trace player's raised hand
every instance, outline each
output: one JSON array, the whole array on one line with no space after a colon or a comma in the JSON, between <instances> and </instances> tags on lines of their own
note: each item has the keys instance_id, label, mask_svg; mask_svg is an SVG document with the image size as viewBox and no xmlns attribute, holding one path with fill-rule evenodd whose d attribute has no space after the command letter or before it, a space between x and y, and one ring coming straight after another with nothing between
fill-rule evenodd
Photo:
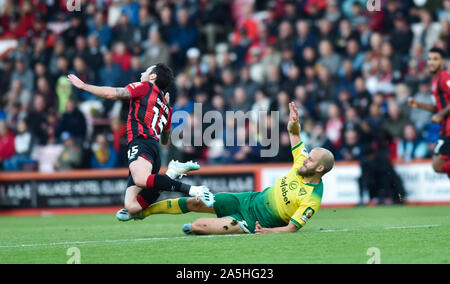
<instances>
[{"instance_id":1,"label":"player's raised hand","mask_svg":"<svg viewBox=\"0 0 450 284\"><path fill-rule=\"evenodd\" d=\"M165 96L165 100L169 105L170 101L170 96L169 92L166 92Z\"/></svg>"},{"instance_id":2,"label":"player's raised hand","mask_svg":"<svg viewBox=\"0 0 450 284\"><path fill-rule=\"evenodd\" d=\"M67 76L67 80L71 82L74 86L80 89L82 89L87 85L84 82L75 75L74 74L70 74Z\"/></svg>"},{"instance_id":3,"label":"player's raised hand","mask_svg":"<svg viewBox=\"0 0 450 284\"><path fill-rule=\"evenodd\" d=\"M289 111L290 109L289 117L289 121L295 123L297 123L299 120L299 116L297 108L295 102L291 102L290 104L289 102Z\"/></svg>"}]
</instances>

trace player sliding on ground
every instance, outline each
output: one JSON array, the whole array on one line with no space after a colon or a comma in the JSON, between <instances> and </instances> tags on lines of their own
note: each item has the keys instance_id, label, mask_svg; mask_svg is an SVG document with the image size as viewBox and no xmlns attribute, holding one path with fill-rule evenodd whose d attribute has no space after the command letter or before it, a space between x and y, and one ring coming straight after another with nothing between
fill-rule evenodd
<instances>
[{"instance_id":1,"label":"player sliding on ground","mask_svg":"<svg viewBox=\"0 0 450 284\"><path fill-rule=\"evenodd\" d=\"M450 177L450 74L445 69L445 63L446 63L444 50L437 48L431 48L428 54L427 64L429 72L433 76L431 86L431 90L433 98L434 104L427 104L419 102L413 98L409 98L408 105L414 108L420 108L434 113L431 119L433 123L441 123L440 137L434 150L432 165L435 172L440 173L446 173Z\"/></svg>"},{"instance_id":2,"label":"player sliding on ground","mask_svg":"<svg viewBox=\"0 0 450 284\"><path fill-rule=\"evenodd\" d=\"M119 99L130 100L130 109L127 121L128 151L129 178L125 196L124 208L115 214L120 221L128 220L132 215L140 212L156 201L162 191L177 191L195 197L195 200L201 200L207 206L213 206L214 198L211 192L205 186L191 186L175 180L190 171L200 169L199 164L191 162L183 163L171 161L165 175L158 175L161 163L158 144L159 140L165 145L170 141L172 109L169 105L170 94L163 91L173 82L173 72L166 64L158 64L150 67L142 73L140 82L132 83L123 88L102 87L86 84L73 74L68 75L68 80L76 87L104 99L115 100Z\"/></svg>"},{"instance_id":3,"label":"player sliding on ground","mask_svg":"<svg viewBox=\"0 0 450 284\"><path fill-rule=\"evenodd\" d=\"M195 221L191 224L184 225L182 229L186 234L197 234L201 235L216 234L231 234L254 233L259 234L285 232L295 232L304 226L320 207L323 190L322 177L334 167L334 156L329 150L322 148L314 148L309 155L300 137L300 127L297 109L294 102L289 104L290 111L288 127L294 162L291 170L284 176L278 179L274 186L267 188L262 192L230 193L216 193L214 207L208 207L204 203L193 198L184 198L165 200L154 204L144 210L136 219L142 219L153 214L181 214L189 212L211 213L216 214L218 218L202 218Z\"/></svg>"}]
</instances>

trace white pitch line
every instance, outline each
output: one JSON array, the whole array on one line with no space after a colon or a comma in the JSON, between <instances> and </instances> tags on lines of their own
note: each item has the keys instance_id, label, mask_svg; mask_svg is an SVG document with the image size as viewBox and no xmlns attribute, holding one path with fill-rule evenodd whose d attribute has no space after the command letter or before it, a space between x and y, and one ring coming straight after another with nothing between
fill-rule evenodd
<instances>
[{"instance_id":1,"label":"white pitch line","mask_svg":"<svg viewBox=\"0 0 450 284\"><path fill-rule=\"evenodd\" d=\"M127 239L109 240L87 241L60 242L51 243L29 244L24 244L8 245L0 246L0 249L5 248L21 248L32 247L53 246L76 245L94 244L103 243L109 243L132 242L153 241L166 240L181 239L185 239L192 238L192 236L183 236L179 237L159 237L149 238ZM406 226L386 227L382 228L386 230L395 229L409 229L416 228L437 227L441 224L433 224L429 225ZM197 238L237 237L250 236L247 234L237 234L233 235L219 235L197 236ZM362 229L352 228L354 229L345 228L343 229L334 229L315 231L324 233L333 232L359 231Z\"/></svg>"},{"instance_id":2,"label":"white pitch line","mask_svg":"<svg viewBox=\"0 0 450 284\"><path fill-rule=\"evenodd\" d=\"M439 224L433 224L429 225L424 225L408 226L401 226L385 227L384 229L388 230L391 229L403 229L418 228L435 227L437 227L441 225Z\"/></svg>"},{"instance_id":3,"label":"white pitch line","mask_svg":"<svg viewBox=\"0 0 450 284\"><path fill-rule=\"evenodd\" d=\"M33 244L22 244L10 245L0 246L0 249L5 248L20 248L31 247L52 246L75 245L93 244L100 243L109 243L132 242L153 241L166 240L181 239L185 239L192 238L192 236L182 236L180 237L161 237L149 238L127 239L110 240L88 241L84 241L62 242L49 243ZM221 237L227 237L246 236L246 233L241 235L218 235L196 236L202 238Z\"/></svg>"}]
</instances>

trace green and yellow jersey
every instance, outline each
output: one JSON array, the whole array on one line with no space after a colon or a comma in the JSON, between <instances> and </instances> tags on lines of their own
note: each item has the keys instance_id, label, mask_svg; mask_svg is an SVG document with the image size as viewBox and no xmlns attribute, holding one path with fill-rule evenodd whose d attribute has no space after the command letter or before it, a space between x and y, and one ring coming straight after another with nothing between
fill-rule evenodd
<instances>
[{"instance_id":1,"label":"green and yellow jersey","mask_svg":"<svg viewBox=\"0 0 450 284\"><path fill-rule=\"evenodd\" d=\"M321 203L323 191L323 185L322 181L316 185L305 182L302 176L298 175L298 170L303 164L304 160L308 157L308 153L303 143L301 142L292 148L293 160L294 158L293 166L287 174L276 181L275 185L266 189L255 197L253 204L253 209L255 216L263 227L278 227L287 225L291 221L296 224L299 228L303 227L319 208Z\"/></svg>"}]
</instances>

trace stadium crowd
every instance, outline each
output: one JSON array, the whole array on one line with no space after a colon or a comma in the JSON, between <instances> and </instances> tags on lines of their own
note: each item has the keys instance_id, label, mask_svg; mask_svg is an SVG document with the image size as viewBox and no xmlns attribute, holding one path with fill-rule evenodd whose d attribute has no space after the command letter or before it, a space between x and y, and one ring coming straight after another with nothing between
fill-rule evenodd
<instances>
[{"instance_id":1,"label":"stadium crowd","mask_svg":"<svg viewBox=\"0 0 450 284\"><path fill-rule=\"evenodd\" d=\"M194 112L194 103L202 103L202 111L280 111L280 151L275 161L290 162L291 156L286 125L289 101L297 101L301 119L303 140L310 149L319 146L332 150L337 160L360 161L363 169L362 188L377 180L375 166L384 163L388 166L380 171L389 171L394 160L410 161L419 158L429 158L439 135L439 125L430 123L431 113L407 107L407 98L412 96L423 102L431 102L429 91L430 78L426 69L426 52L433 46L449 50L450 0L430 1L423 7L416 7L412 0L381 1L381 11L367 12L365 0L156 0L152 1L110 0L94 1L80 0L80 11L69 11L65 0L0 0L0 40L17 39L16 47L3 54L0 63L0 160L3 170L32 170L49 171L79 168L110 168L126 166L126 121L128 106L126 102L102 100L72 87L65 77L71 73L92 84L119 87L138 81L143 70L158 62L168 63L175 71L175 83L169 91L174 111ZM223 146L222 142L209 146L190 146L175 142L162 149L164 165L171 159L194 160L204 164L228 164L266 162L274 159L261 157L258 151L262 146ZM237 138L242 140L259 133L250 133L242 126L236 130ZM194 120L188 127L199 127Z\"/></svg>"}]
</instances>

